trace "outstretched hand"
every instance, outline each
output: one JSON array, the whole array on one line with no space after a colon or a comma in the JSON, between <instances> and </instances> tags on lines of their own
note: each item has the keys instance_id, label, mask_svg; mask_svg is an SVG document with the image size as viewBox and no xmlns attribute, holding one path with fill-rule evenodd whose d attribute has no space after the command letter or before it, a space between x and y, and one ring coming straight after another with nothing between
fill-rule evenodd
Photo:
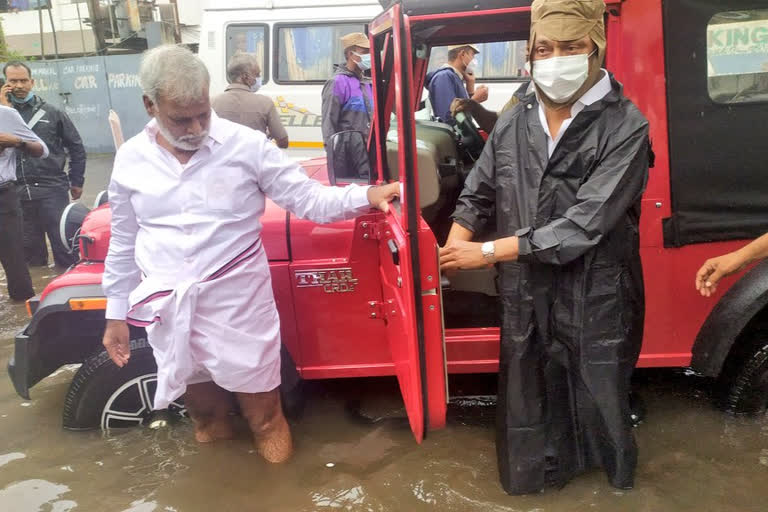
<instances>
[{"instance_id":1,"label":"outstretched hand","mask_svg":"<svg viewBox=\"0 0 768 512\"><path fill-rule=\"evenodd\" d=\"M118 367L122 367L127 364L130 357L130 352L129 329L127 323L121 320L108 320L103 339L103 344L107 352L111 359Z\"/></svg>"},{"instance_id":2,"label":"outstretched hand","mask_svg":"<svg viewBox=\"0 0 768 512\"><path fill-rule=\"evenodd\" d=\"M370 205L377 208L385 213L389 211L389 203L400 195L400 183L397 182L377 186L373 186L368 189L367 195Z\"/></svg>"},{"instance_id":3,"label":"outstretched hand","mask_svg":"<svg viewBox=\"0 0 768 512\"><path fill-rule=\"evenodd\" d=\"M702 296L708 297L715 293L718 284L721 279L742 269L747 263L738 250L706 261L696 274L695 286Z\"/></svg>"}]
</instances>

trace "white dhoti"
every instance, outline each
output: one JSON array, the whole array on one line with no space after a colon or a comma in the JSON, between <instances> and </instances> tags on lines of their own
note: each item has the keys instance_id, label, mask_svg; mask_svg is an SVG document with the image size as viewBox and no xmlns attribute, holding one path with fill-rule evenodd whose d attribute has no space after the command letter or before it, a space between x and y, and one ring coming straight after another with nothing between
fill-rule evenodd
<instances>
[{"instance_id":1,"label":"white dhoti","mask_svg":"<svg viewBox=\"0 0 768 512\"><path fill-rule=\"evenodd\" d=\"M145 327L158 367L157 389L154 402L154 409L163 409L185 393L187 385L210 381L232 392L256 393L274 390L280 383L280 323L274 300L267 258L259 241L202 281L169 282L161 276L148 276L130 295L131 309L126 320L133 325Z\"/></svg>"}]
</instances>

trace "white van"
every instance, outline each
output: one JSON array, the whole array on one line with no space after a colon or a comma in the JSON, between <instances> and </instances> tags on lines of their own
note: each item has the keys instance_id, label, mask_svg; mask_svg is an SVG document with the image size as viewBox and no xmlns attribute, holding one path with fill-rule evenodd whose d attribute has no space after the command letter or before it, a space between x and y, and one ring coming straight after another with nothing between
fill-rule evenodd
<instances>
[{"instance_id":1,"label":"white van","mask_svg":"<svg viewBox=\"0 0 768 512\"><path fill-rule=\"evenodd\" d=\"M339 38L351 32L365 32L365 25L383 10L378 0L209 0L204 3L199 54L209 68L211 75L211 95L219 94L226 86L226 61L237 51L255 52L261 59L263 85L259 92L272 98L275 102L289 136L291 148L310 149L302 152L309 156L324 154L321 131L321 94L324 83L332 76L334 65L344 62L343 51Z\"/></svg>"},{"instance_id":2,"label":"white van","mask_svg":"<svg viewBox=\"0 0 768 512\"><path fill-rule=\"evenodd\" d=\"M324 83L332 76L334 65L345 61L339 38L351 32L365 32L366 24L383 10L378 0L208 0L204 2L199 51L211 74L211 94L216 95L226 88L226 62L236 51L255 52L261 59L263 85L259 92L273 98L289 135L291 152L306 157L324 155L321 130L321 94ZM481 54L478 58L477 83L489 85L489 100L483 105L490 110L500 110L517 88L523 76L524 42L478 44ZM447 48L434 48L431 55L430 70L444 64Z\"/></svg>"}]
</instances>

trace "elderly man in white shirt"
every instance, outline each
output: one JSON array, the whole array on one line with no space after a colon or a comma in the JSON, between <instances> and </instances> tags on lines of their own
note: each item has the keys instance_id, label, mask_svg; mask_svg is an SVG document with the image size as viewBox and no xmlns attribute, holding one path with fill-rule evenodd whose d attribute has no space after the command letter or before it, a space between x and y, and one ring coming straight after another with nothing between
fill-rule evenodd
<instances>
[{"instance_id":1,"label":"elderly man in white shirt","mask_svg":"<svg viewBox=\"0 0 768 512\"><path fill-rule=\"evenodd\" d=\"M121 367L130 360L129 324L145 327L159 368L154 409L162 409L182 395L194 424L196 440L206 442L232 437L229 410L233 391L252 430L257 450L269 462L283 462L293 452L290 431L282 412L278 390L280 382L280 343L279 320L272 292L268 262L260 239L266 196L301 217L320 222L332 222L360 215L375 206L384 210L400 190L397 183L375 187L327 187L309 178L261 133L217 117L210 107L208 70L199 58L181 46L162 46L146 52L139 72L146 110L152 119L142 132L125 143L117 153L109 193L112 215L112 236L103 279L107 305L104 344L112 360Z\"/></svg>"},{"instance_id":2,"label":"elderly man in white shirt","mask_svg":"<svg viewBox=\"0 0 768 512\"><path fill-rule=\"evenodd\" d=\"M17 150L34 157L48 157L48 149L44 142L28 127L15 109L5 106L0 106L0 263L5 271L9 296L14 300L25 300L34 295L34 291L24 255L21 208L16 191L16 172Z\"/></svg>"}]
</instances>

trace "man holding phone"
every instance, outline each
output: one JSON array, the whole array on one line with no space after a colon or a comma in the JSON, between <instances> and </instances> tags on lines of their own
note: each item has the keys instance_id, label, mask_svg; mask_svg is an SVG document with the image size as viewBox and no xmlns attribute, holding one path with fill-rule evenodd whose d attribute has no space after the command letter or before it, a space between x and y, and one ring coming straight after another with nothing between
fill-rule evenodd
<instances>
[{"instance_id":1,"label":"man holding phone","mask_svg":"<svg viewBox=\"0 0 768 512\"><path fill-rule=\"evenodd\" d=\"M488 88L484 86L475 87L475 56L480 53L476 46L469 44L462 44L449 47L448 56L448 62L441 67L427 75L427 86L434 116L439 121L450 124L455 124L450 108L452 103L456 98L465 99L472 99L479 103L486 101L488 97Z\"/></svg>"}]
</instances>

